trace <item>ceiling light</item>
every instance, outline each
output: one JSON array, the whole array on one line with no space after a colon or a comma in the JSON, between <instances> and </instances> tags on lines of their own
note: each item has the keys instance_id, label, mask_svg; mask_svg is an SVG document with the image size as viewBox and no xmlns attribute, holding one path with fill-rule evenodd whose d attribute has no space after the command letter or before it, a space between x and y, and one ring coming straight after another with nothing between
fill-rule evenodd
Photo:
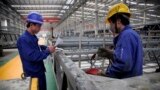
<instances>
[{"instance_id":1,"label":"ceiling light","mask_svg":"<svg viewBox=\"0 0 160 90\"><path fill-rule=\"evenodd\" d=\"M157 15L150 14L152 15L149 16L156 17Z\"/></svg>"},{"instance_id":2,"label":"ceiling light","mask_svg":"<svg viewBox=\"0 0 160 90\"><path fill-rule=\"evenodd\" d=\"M137 18L144 19L151 19L149 18L139 17Z\"/></svg>"},{"instance_id":3,"label":"ceiling light","mask_svg":"<svg viewBox=\"0 0 160 90\"><path fill-rule=\"evenodd\" d=\"M76 13L81 14L83 12L79 11L76 11ZM87 14L91 14L92 13L86 12L83 13L89 15Z\"/></svg>"},{"instance_id":4,"label":"ceiling light","mask_svg":"<svg viewBox=\"0 0 160 90\"><path fill-rule=\"evenodd\" d=\"M132 19L130 20L140 20L138 19L130 18Z\"/></svg>"},{"instance_id":5,"label":"ceiling light","mask_svg":"<svg viewBox=\"0 0 160 90\"><path fill-rule=\"evenodd\" d=\"M140 15L142 13L132 13L135 14Z\"/></svg>"},{"instance_id":6,"label":"ceiling light","mask_svg":"<svg viewBox=\"0 0 160 90\"><path fill-rule=\"evenodd\" d=\"M74 0L67 0L66 3L67 4L73 4L74 2Z\"/></svg>"},{"instance_id":7,"label":"ceiling light","mask_svg":"<svg viewBox=\"0 0 160 90\"><path fill-rule=\"evenodd\" d=\"M103 10L99 10L99 12L106 13L108 11Z\"/></svg>"},{"instance_id":8,"label":"ceiling light","mask_svg":"<svg viewBox=\"0 0 160 90\"><path fill-rule=\"evenodd\" d=\"M137 5L144 6L145 6L145 3L140 3ZM154 4L146 4L146 6L154 6Z\"/></svg>"},{"instance_id":9,"label":"ceiling light","mask_svg":"<svg viewBox=\"0 0 160 90\"><path fill-rule=\"evenodd\" d=\"M147 6L154 6L154 4L147 4Z\"/></svg>"},{"instance_id":10,"label":"ceiling light","mask_svg":"<svg viewBox=\"0 0 160 90\"><path fill-rule=\"evenodd\" d=\"M136 5L137 3L138 2L128 1L126 2L129 4Z\"/></svg>"},{"instance_id":11,"label":"ceiling light","mask_svg":"<svg viewBox=\"0 0 160 90\"><path fill-rule=\"evenodd\" d=\"M43 17L55 17L53 15L43 15ZM61 18L59 16L55 16L57 17Z\"/></svg>"},{"instance_id":12,"label":"ceiling light","mask_svg":"<svg viewBox=\"0 0 160 90\"><path fill-rule=\"evenodd\" d=\"M138 3L136 2L130 2L130 4L136 5Z\"/></svg>"},{"instance_id":13,"label":"ceiling light","mask_svg":"<svg viewBox=\"0 0 160 90\"><path fill-rule=\"evenodd\" d=\"M96 5L94 2L87 2L88 5ZM106 5L99 3L97 5L103 7Z\"/></svg>"},{"instance_id":14,"label":"ceiling light","mask_svg":"<svg viewBox=\"0 0 160 90\"><path fill-rule=\"evenodd\" d=\"M41 13L41 15L56 15L58 13ZM25 16L29 14L26 14L22 13L24 14L20 14Z\"/></svg>"},{"instance_id":15,"label":"ceiling light","mask_svg":"<svg viewBox=\"0 0 160 90\"><path fill-rule=\"evenodd\" d=\"M84 8L84 10L96 11L94 10L96 9L90 8Z\"/></svg>"},{"instance_id":16,"label":"ceiling light","mask_svg":"<svg viewBox=\"0 0 160 90\"><path fill-rule=\"evenodd\" d=\"M151 14L147 14L148 16L157 17L157 15Z\"/></svg>"},{"instance_id":17,"label":"ceiling light","mask_svg":"<svg viewBox=\"0 0 160 90\"><path fill-rule=\"evenodd\" d=\"M32 11L43 12L58 12L60 10L16 10L19 12L28 12Z\"/></svg>"},{"instance_id":18,"label":"ceiling light","mask_svg":"<svg viewBox=\"0 0 160 90\"><path fill-rule=\"evenodd\" d=\"M69 9L69 6L63 6L63 9Z\"/></svg>"},{"instance_id":19,"label":"ceiling light","mask_svg":"<svg viewBox=\"0 0 160 90\"><path fill-rule=\"evenodd\" d=\"M134 10L133 11L138 9L134 8L130 8L130 10Z\"/></svg>"},{"instance_id":20,"label":"ceiling light","mask_svg":"<svg viewBox=\"0 0 160 90\"><path fill-rule=\"evenodd\" d=\"M95 9L91 8L84 8L84 10L93 11L95 11ZM103 12L106 13L106 11L104 10L99 10L99 12Z\"/></svg>"},{"instance_id":21,"label":"ceiling light","mask_svg":"<svg viewBox=\"0 0 160 90\"><path fill-rule=\"evenodd\" d=\"M58 7L62 7L62 5L10 5L13 7L22 7L27 8L28 6L28 8L32 7L32 8L45 7L53 8Z\"/></svg>"},{"instance_id":22,"label":"ceiling light","mask_svg":"<svg viewBox=\"0 0 160 90\"><path fill-rule=\"evenodd\" d=\"M150 11L156 11L154 10L147 10Z\"/></svg>"},{"instance_id":23,"label":"ceiling light","mask_svg":"<svg viewBox=\"0 0 160 90\"><path fill-rule=\"evenodd\" d=\"M64 15L60 13L59 16L60 16Z\"/></svg>"},{"instance_id":24,"label":"ceiling light","mask_svg":"<svg viewBox=\"0 0 160 90\"><path fill-rule=\"evenodd\" d=\"M59 11L62 13L63 13L67 12L64 10Z\"/></svg>"}]
</instances>

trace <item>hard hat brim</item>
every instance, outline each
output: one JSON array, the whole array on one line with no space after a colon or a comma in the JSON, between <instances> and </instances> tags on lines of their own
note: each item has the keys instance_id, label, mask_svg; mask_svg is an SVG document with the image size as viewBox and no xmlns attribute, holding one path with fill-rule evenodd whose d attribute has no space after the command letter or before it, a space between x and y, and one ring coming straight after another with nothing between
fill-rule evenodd
<instances>
[{"instance_id":1,"label":"hard hat brim","mask_svg":"<svg viewBox=\"0 0 160 90\"><path fill-rule=\"evenodd\" d=\"M39 24L43 24L44 23L36 20L28 19L27 18L27 22L30 22Z\"/></svg>"}]
</instances>

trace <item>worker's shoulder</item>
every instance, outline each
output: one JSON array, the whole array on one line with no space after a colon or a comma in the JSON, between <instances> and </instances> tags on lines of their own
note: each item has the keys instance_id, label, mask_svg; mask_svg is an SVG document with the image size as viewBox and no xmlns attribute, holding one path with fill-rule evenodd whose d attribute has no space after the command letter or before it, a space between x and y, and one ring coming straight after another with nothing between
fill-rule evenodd
<instances>
[{"instance_id":1,"label":"worker's shoulder","mask_svg":"<svg viewBox=\"0 0 160 90\"><path fill-rule=\"evenodd\" d=\"M123 33L122 37L135 42L135 41L138 42L141 40L141 39L138 33L132 29L127 29L129 30L125 30Z\"/></svg>"},{"instance_id":2,"label":"worker's shoulder","mask_svg":"<svg viewBox=\"0 0 160 90\"><path fill-rule=\"evenodd\" d=\"M133 37L131 36L135 37L139 37L138 33L134 30L132 29L127 29L129 30L125 30L122 34L122 36L129 37Z\"/></svg>"},{"instance_id":3,"label":"worker's shoulder","mask_svg":"<svg viewBox=\"0 0 160 90\"><path fill-rule=\"evenodd\" d=\"M23 34L19 37L18 41L22 41L23 42L24 41L29 42L30 40L28 36L24 34Z\"/></svg>"}]
</instances>

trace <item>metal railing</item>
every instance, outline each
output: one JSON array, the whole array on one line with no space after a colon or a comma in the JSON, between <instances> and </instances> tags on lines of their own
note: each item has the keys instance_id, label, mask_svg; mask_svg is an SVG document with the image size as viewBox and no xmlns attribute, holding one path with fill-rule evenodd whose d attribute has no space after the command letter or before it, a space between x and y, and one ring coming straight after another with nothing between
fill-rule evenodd
<instances>
[{"instance_id":1,"label":"metal railing","mask_svg":"<svg viewBox=\"0 0 160 90\"><path fill-rule=\"evenodd\" d=\"M56 76L59 89L60 90L100 90L99 87L96 86L95 82L91 79L90 78L86 73L76 66L74 62L70 59L65 56L63 52L64 51L57 51L54 55L54 64Z\"/></svg>"},{"instance_id":2,"label":"metal railing","mask_svg":"<svg viewBox=\"0 0 160 90\"><path fill-rule=\"evenodd\" d=\"M119 80L115 79L112 80L111 78L104 77L95 76L91 76L87 74L82 70L78 67L76 65L73 61L66 56L62 50L58 50L58 52L57 50L55 54L54 52L54 67L56 75L57 80L58 90L104 90L104 88L99 86L102 84L103 81L103 77L104 79L106 78L107 83L108 82L113 81L118 81L119 83ZM144 52L148 52L152 51L153 53L153 49L155 51L159 51L160 49L156 48L158 49L148 48L144 48ZM126 79L123 80L126 82L128 82L128 80ZM99 83L97 83L96 79L97 81L98 79ZM111 87L113 88L114 87L112 86L108 88L112 88ZM155 60L158 61L158 60L159 59ZM123 87L126 88L128 87ZM142 77L144 77L143 75ZM136 76L135 78L137 78ZM132 84L134 84L133 82Z\"/></svg>"}]
</instances>

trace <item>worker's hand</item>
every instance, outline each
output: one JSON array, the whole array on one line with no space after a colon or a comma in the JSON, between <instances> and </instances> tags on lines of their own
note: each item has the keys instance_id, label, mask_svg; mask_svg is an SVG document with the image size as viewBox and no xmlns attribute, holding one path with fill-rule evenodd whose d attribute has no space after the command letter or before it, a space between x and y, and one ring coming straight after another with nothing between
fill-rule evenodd
<instances>
[{"instance_id":1,"label":"worker's hand","mask_svg":"<svg viewBox=\"0 0 160 90\"><path fill-rule=\"evenodd\" d=\"M100 69L97 73L97 75L102 76L106 76L105 71L101 70Z\"/></svg>"},{"instance_id":2,"label":"worker's hand","mask_svg":"<svg viewBox=\"0 0 160 90\"><path fill-rule=\"evenodd\" d=\"M51 53L55 52L55 48L57 47L50 45L52 46L48 46L48 48L50 52Z\"/></svg>"},{"instance_id":3,"label":"worker's hand","mask_svg":"<svg viewBox=\"0 0 160 90\"><path fill-rule=\"evenodd\" d=\"M99 48L97 52L98 56L102 57L106 57L106 58L114 60L113 59L113 51L108 49L103 48Z\"/></svg>"},{"instance_id":4,"label":"worker's hand","mask_svg":"<svg viewBox=\"0 0 160 90\"><path fill-rule=\"evenodd\" d=\"M98 70L97 75L101 75L102 74L102 70Z\"/></svg>"},{"instance_id":5,"label":"worker's hand","mask_svg":"<svg viewBox=\"0 0 160 90\"><path fill-rule=\"evenodd\" d=\"M94 54L91 56L91 60L94 60L96 56L96 54Z\"/></svg>"}]
</instances>

